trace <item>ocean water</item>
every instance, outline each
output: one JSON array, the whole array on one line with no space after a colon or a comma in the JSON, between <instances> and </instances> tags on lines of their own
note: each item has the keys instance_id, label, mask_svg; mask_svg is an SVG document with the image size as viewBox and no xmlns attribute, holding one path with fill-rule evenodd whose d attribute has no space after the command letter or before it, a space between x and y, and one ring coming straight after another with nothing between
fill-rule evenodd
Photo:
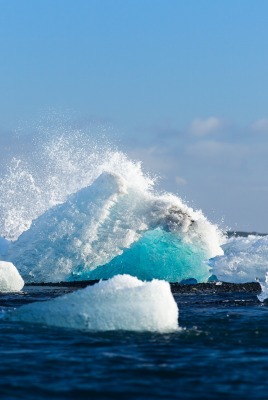
<instances>
[{"instance_id":1,"label":"ocean water","mask_svg":"<svg viewBox=\"0 0 268 400\"><path fill-rule=\"evenodd\" d=\"M206 218L200 210L194 210L176 195L155 190L155 178L144 173L140 164L103 141L99 144L78 132L72 132L38 143L33 154L11 159L0 180L0 375L1 399L75 399L79 398L170 399L220 398L267 399L266 368L268 362L267 307L265 302L268 294L267 270L268 236L242 234L230 237ZM242 290L220 290L222 282L240 283ZM253 282L260 281L259 292L243 288L244 282ZM213 281L207 286L171 286L172 292L169 283L203 283ZM79 285L94 280L102 280L95 285L78 289ZM20 290L24 280L26 285Z\"/></svg>"},{"instance_id":2,"label":"ocean water","mask_svg":"<svg viewBox=\"0 0 268 400\"><path fill-rule=\"evenodd\" d=\"M121 331L105 332L89 332L10 321L0 319L0 348L1 360L0 367L1 399L106 399L110 398L135 399L227 399L267 399L268 325L267 327L268 308L257 300L256 293L205 293L194 291L194 293L173 293L180 311L179 324L182 329L170 333ZM72 291L73 288L38 287L26 286L22 292L14 294L0 294L1 311L32 302L41 302Z\"/></svg>"}]
</instances>

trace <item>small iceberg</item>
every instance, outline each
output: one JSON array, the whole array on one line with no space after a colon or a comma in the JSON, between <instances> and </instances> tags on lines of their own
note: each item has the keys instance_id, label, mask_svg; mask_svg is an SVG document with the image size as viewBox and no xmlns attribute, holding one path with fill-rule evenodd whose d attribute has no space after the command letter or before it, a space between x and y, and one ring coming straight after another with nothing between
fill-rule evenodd
<instances>
[{"instance_id":1,"label":"small iceberg","mask_svg":"<svg viewBox=\"0 0 268 400\"><path fill-rule=\"evenodd\" d=\"M151 331L170 332L178 329L178 308L171 292L170 286L168 282L157 280L156 279L149 282L144 282L130 275L118 275L106 281L101 281L93 286L89 286L85 288L49 301L37 302L22 306L8 315L7 318L14 321L21 321L57 327L70 328L82 330L107 331L119 330L142 331Z\"/></svg>"},{"instance_id":2,"label":"small iceberg","mask_svg":"<svg viewBox=\"0 0 268 400\"><path fill-rule=\"evenodd\" d=\"M268 236L261 237L259 236L250 235L247 237L232 237L222 247L224 251L224 255L215 257L208 262L212 268L211 273L217 276L220 281L226 282L237 283L254 282L256 278L263 282L264 281L265 274L268 269Z\"/></svg>"},{"instance_id":3,"label":"small iceberg","mask_svg":"<svg viewBox=\"0 0 268 400\"><path fill-rule=\"evenodd\" d=\"M13 292L20 291L23 287L24 286L24 282L17 269L12 263L8 262L0 261L0 292Z\"/></svg>"}]
</instances>

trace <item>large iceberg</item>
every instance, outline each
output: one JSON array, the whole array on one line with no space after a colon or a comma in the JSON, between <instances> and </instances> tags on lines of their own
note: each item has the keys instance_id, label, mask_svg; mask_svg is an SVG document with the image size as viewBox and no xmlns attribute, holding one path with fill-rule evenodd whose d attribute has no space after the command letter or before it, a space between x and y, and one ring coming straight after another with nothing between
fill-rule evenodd
<instances>
[{"instance_id":1,"label":"large iceberg","mask_svg":"<svg viewBox=\"0 0 268 400\"><path fill-rule=\"evenodd\" d=\"M198 282L206 282L210 275L209 258L223 254L221 246L224 237L217 227L209 222L200 210L193 210L176 195L156 190L154 186L155 179L144 173L139 162L132 161L124 154L111 147L109 143L95 143L88 135L72 132L56 135L50 140L40 143L29 159L21 158L14 158L1 178L0 193L0 234L10 242L4 244L5 254L1 259L14 263L26 282L50 282L110 278L117 274L130 274L144 280L159 279L175 282L194 277Z\"/></svg>"},{"instance_id":2,"label":"large iceberg","mask_svg":"<svg viewBox=\"0 0 268 400\"><path fill-rule=\"evenodd\" d=\"M97 284L57 298L52 300L25 305L10 313L7 318L13 320L47 325L66 328L72 328L82 330L106 331L117 330L150 331L157 331L164 332L178 330L178 308L171 292L169 283L164 281L154 280L150 282L143 282L134 277L127 275L118 275L107 281L102 281Z\"/></svg>"},{"instance_id":3,"label":"large iceberg","mask_svg":"<svg viewBox=\"0 0 268 400\"><path fill-rule=\"evenodd\" d=\"M24 282L17 269L12 263L8 262L0 261L0 292L10 292L19 291L23 288L24 284Z\"/></svg>"},{"instance_id":4,"label":"large iceberg","mask_svg":"<svg viewBox=\"0 0 268 400\"><path fill-rule=\"evenodd\" d=\"M117 274L130 274L148 280L155 278L175 282L194 277L197 281L206 281L210 275L210 269L207 263L209 258L222 253L220 245L222 238L216 226L210 223L200 211L194 211L175 196L170 194L157 194L132 181L128 181L121 175L104 171L91 185L80 190L71 196L62 204L55 206L33 221L31 227L20 235L18 239L8 247L6 259L18 266L19 270L26 281L46 282L109 278Z\"/></svg>"}]
</instances>

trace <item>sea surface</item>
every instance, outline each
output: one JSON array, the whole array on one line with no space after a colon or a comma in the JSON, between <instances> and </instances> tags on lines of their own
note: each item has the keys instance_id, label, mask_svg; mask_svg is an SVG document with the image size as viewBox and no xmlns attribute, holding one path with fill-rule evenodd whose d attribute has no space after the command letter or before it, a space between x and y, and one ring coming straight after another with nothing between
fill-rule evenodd
<instances>
[{"instance_id":1,"label":"sea surface","mask_svg":"<svg viewBox=\"0 0 268 400\"><path fill-rule=\"evenodd\" d=\"M268 236L241 232L228 235L224 229L209 221L201 210L195 210L177 195L156 189L156 178L143 171L140 164L104 141L95 142L87 135L72 131L66 134L52 135L34 144L35 152L11 158L0 178L0 400L34 399L258 399L268 399L268 308L265 300L268 296ZM82 281L102 280L97 285L77 291ZM168 283L178 283L172 286L173 297Z\"/></svg>"},{"instance_id":2,"label":"sea surface","mask_svg":"<svg viewBox=\"0 0 268 400\"><path fill-rule=\"evenodd\" d=\"M179 308L179 325L181 330L171 333L141 333L125 331L101 332L86 332L70 329L62 329L0 319L0 377L1 399L166 399L267 399L268 339L268 307L257 299L256 293L245 292L207 293L200 290L193 290L182 294L175 291L174 296ZM43 301L76 290L71 287L52 287L26 286L21 293L0 294L0 312L34 301Z\"/></svg>"}]
</instances>

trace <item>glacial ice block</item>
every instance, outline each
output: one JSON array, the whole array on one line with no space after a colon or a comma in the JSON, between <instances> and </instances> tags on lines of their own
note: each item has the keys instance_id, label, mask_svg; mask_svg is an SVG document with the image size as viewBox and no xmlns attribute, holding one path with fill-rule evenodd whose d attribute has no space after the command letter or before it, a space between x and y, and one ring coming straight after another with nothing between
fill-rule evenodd
<instances>
[{"instance_id":1,"label":"glacial ice block","mask_svg":"<svg viewBox=\"0 0 268 400\"><path fill-rule=\"evenodd\" d=\"M8 262L0 261L0 292L7 292L20 291L23 287L24 286L24 282L19 273L17 269L12 263Z\"/></svg>"},{"instance_id":2,"label":"glacial ice block","mask_svg":"<svg viewBox=\"0 0 268 400\"><path fill-rule=\"evenodd\" d=\"M168 281L153 280L149 282L143 282L129 275L118 275L110 279L66 295L48 301L32 303L21 307L11 313L8 318L13 320L82 330L106 331L119 330L146 331L158 331L162 332L178 330L178 307L172 295Z\"/></svg>"},{"instance_id":3,"label":"glacial ice block","mask_svg":"<svg viewBox=\"0 0 268 400\"><path fill-rule=\"evenodd\" d=\"M64 203L53 207L33 221L31 227L20 235L18 239L8 247L5 260L13 262L18 268L26 282L52 282L108 278L118 274L130 274L148 280L155 278L175 282L194 277L198 282L205 282L211 274L206 260L223 253L221 246L222 236L216 226L212 225L201 212L192 210L177 197L170 194L158 194L134 183L137 181L131 177L127 180L119 174L103 172L94 182L70 196Z\"/></svg>"},{"instance_id":4,"label":"glacial ice block","mask_svg":"<svg viewBox=\"0 0 268 400\"><path fill-rule=\"evenodd\" d=\"M211 273L217 276L218 279L222 281L229 282L238 283L253 282L257 279L261 281L265 281L265 275L268 270L268 236L261 237L259 236L250 235L247 237L233 237L229 239L227 243L223 245L224 255L222 256L218 256L210 260L209 264L212 268Z\"/></svg>"}]
</instances>

